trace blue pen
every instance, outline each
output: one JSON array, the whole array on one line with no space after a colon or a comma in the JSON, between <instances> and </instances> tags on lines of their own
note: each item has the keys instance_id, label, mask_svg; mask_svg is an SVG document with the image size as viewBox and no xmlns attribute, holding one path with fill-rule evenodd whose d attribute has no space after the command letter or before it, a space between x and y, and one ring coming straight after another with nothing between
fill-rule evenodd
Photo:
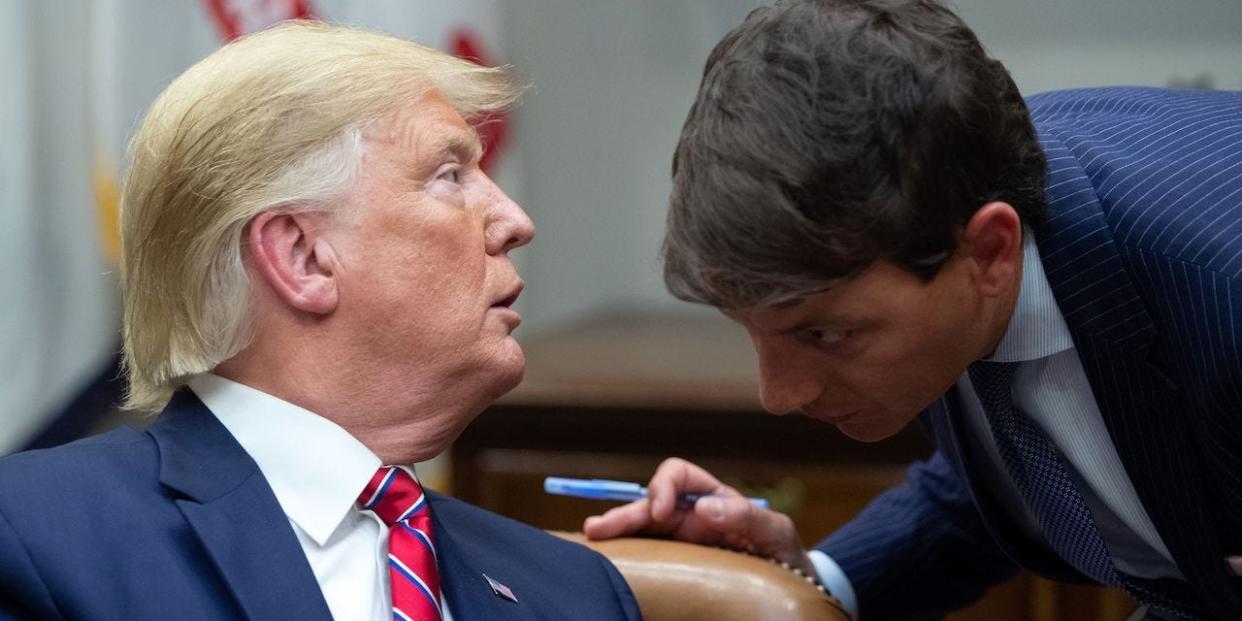
<instances>
[{"instance_id":1,"label":"blue pen","mask_svg":"<svg viewBox=\"0 0 1242 621\"><path fill-rule=\"evenodd\" d=\"M576 479L556 477L546 477L544 485L546 493L579 497L591 499L630 502L647 496L646 488L637 483L597 479ZM678 495L678 508L689 509L702 497L710 496L710 494L689 493ZM750 502L762 508L768 508L768 500L761 498L749 498Z\"/></svg>"}]
</instances>

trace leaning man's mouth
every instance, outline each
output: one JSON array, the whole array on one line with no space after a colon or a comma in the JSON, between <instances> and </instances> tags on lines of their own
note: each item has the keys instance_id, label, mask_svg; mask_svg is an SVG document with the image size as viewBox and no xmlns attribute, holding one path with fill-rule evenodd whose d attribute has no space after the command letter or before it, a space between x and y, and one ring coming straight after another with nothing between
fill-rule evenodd
<instances>
[{"instance_id":1,"label":"leaning man's mouth","mask_svg":"<svg viewBox=\"0 0 1242 621\"><path fill-rule=\"evenodd\" d=\"M803 415L832 424L840 424L846 422L859 414L862 410L856 410L841 414L837 414L813 410L801 410Z\"/></svg>"}]
</instances>

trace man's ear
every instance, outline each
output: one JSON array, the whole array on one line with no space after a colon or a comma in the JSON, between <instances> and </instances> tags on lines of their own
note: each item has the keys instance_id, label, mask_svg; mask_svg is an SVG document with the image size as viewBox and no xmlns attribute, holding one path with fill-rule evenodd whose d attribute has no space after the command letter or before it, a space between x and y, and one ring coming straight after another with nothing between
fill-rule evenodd
<instances>
[{"instance_id":1,"label":"man's ear","mask_svg":"<svg viewBox=\"0 0 1242 621\"><path fill-rule=\"evenodd\" d=\"M325 228L323 213L299 213L291 214L268 211L256 216L249 225L248 247L255 269L281 301L300 311L316 314L328 314L334 311L339 301L338 281L339 265L332 246L321 236Z\"/></svg>"},{"instance_id":2,"label":"man's ear","mask_svg":"<svg viewBox=\"0 0 1242 621\"><path fill-rule=\"evenodd\" d=\"M968 257L976 266L977 285L981 294L988 297L1000 295L1011 290L1020 279L1023 237L1021 220L1012 206L1004 202L996 201L984 205L971 217L962 233L962 247Z\"/></svg>"}]
</instances>

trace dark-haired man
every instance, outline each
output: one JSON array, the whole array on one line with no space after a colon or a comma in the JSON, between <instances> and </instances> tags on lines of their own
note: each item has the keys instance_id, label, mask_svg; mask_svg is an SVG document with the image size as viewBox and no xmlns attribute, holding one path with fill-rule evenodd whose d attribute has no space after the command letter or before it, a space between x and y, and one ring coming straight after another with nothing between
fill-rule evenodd
<instances>
[{"instance_id":1,"label":"dark-haired man","mask_svg":"<svg viewBox=\"0 0 1242 621\"><path fill-rule=\"evenodd\" d=\"M746 327L759 355L764 406L775 413L798 411L837 425L847 435L866 442L885 438L917 418L934 434L938 451L807 556L788 517L755 508L703 470L678 459L664 463L651 482L651 497L588 520L584 529L596 539L641 531L745 548L813 569L864 618L932 618L969 603L1022 566L1055 579L1097 582L1125 590L1160 618L1242 619L1242 582L1230 568L1242 562L1242 347L1242 93L1117 88L1048 93L1024 102L1002 64L990 58L960 19L933 0L790 0L756 11L713 50L677 149L665 252L665 279L675 296L719 307ZM690 512L674 510L674 494L714 492Z\"/></svg>"}]
</instances>

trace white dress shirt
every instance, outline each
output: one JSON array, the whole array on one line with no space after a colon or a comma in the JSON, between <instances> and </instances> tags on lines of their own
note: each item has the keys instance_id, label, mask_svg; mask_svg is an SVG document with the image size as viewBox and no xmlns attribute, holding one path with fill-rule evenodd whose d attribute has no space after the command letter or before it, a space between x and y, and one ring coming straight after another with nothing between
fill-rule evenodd
<instances>
[{"instance_id":1,"label":"white dress shirt","mask_svg":"<svg viewBox=\"0 0 1242 621\"><path fill-rule=\"evenodd\" d=\"M314 413L253 388L209 373L192 377L187 383L258 465L284 511L305 554L334 619L338 621L389 621L392 617L388 555L388 527L372 512L358 509L355 501L382 463L378 457L340 426ZM444 620L452 620L445 603Z\"/></svg>"},{"instance_id":2,"label":"white dress shirt","mask_svg":"<svg viewBox=\"0 0 1242 621\"><path fill-rule=\"evenodd\" d=\"M1012 389L1016 406L1047 435L1085 484L1082 494L1113 557L1115 567L1128 574L1146 578L1183 578L1141 503L1112 442L1073 343L1072 338L1049 285L1033 237L1025 238L1021 287L1012 320L990 361L1021 363L1015 373ZM1038 523L1023 501L1000 456L986 416L966 373L957 382L964 412L960 413L970 433L966 439L987 454L991 467L981 474L1011 517L1030 538L1043 539ZM847 576L831 558L817 550L809 554L824 584L845 603L847 611L857 619L857 598Z\"/></svg>"}]
</instances>

